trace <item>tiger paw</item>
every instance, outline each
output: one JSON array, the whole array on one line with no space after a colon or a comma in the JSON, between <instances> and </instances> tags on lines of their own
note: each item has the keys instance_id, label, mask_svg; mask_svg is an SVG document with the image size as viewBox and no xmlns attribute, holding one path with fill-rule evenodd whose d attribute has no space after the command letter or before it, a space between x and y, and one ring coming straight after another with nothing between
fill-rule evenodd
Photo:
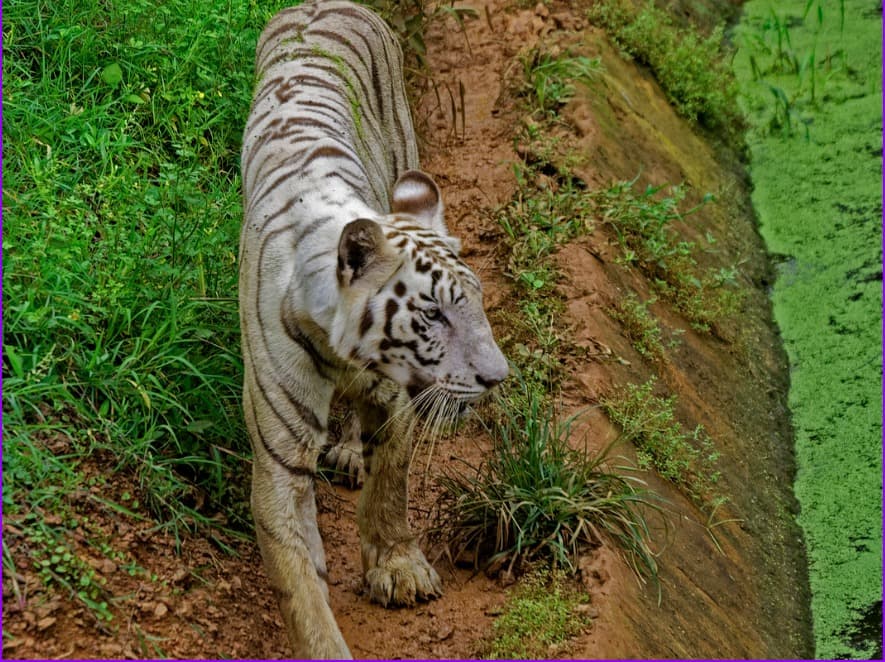
<instances>
[{"instance_id":1,"label":"tiger paw","mask_svg":"<svg viewBox=\"0 0 885 662\"><path fill-rule=\"evenodd\" d=\"M373 545L363 545L364 560L378 559L365 573L365 583L371 600L379 603L383 606L413 606L418 600L423 601L434 599L442 595L442 585L440 577L414 542L402 545L395 545L380 555Z\"/></svg>"},{"instance_id":2,"label":"tiger paw","mask_svg":"<svg viewBox=\"0 0 885 662\"><path fill-rule=\"evenodd\" d=\"M323 467L332 473L331 480L343 484L353 489L359 488L364 484L365 472L361 448L345 442L341 442L330 447L326 452L322 461Z\"/></svg>"}]
</instances>

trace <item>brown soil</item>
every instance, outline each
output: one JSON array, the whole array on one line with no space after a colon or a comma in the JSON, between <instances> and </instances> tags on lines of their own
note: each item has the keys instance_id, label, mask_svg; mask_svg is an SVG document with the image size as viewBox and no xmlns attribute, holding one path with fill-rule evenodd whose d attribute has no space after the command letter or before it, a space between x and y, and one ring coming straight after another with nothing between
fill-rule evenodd
<instances>
[{"instance_id":1,"label":"brown soil","mask_svg":"<svg viewBox=\"0 0 885 662\"><path fill-rule=\"evenodd\" d=\"M660 375L659 388L678 396L678 416L687 426L702 424L721 450L722 491L732 499L716 516L725 523L708 532L705 515L667 482L648 476L649 486L667 499L667 516L654 525L661 572L661 594L638 581L616 550L604 546L581 559L580 579L592 598L594 621L567 651L573 658L804 657L811 655L809 600L800 532L793 522L792 443L785 401L786 369L764 292L769 273L755 229L744 182L724 150L716 150L672 111L650 73L618 56L601 31L586 23L582 11L556 3L521 10L506 0L472 0L480 18L466 22L466 34L453 23L435 25L425 38L442 106L433 92L425 95L416 113L425 139L423 163L443 189L450 229L464 243L464 256L485 282L487 307L500 332L513 292L505 270L502 236L490 212L510 199L515 189L513 139L522 116L508 86L518 51L539 42L602 58L605 76L562 109L558 135L586 159L575 170L593 188L639 175L639 185L687 182L696 192L714 191L720 199L684 230L687 238L701 240L705 229L717 236L717 253L705 257L715 266L741 261L742 284L749 293L740 317L717 327L714 334L698 334L664 303L652 306L668 337L681 339L656 366L638 355L605 309L629 291L649 294L649 284L615 262L615 243L603 228L563 248L557 256L566 311L563 332L574 346L588 351L572 353L562 400L568 410L585 410L616 386ZM153 524L100 508L85 488L77 510L105 533L116 553L81 547L116 599L111 606L115 619L104 624L64 592L46 590L31 570L16 523L4 522L4 541L9 543L20 574L3 576L4 658L210 658L229 657L282 658L288 655L280 618L254 543L225 539L240 555L228 555L211 538L186 537L178 553L169 536L152 532ZM355 658L461 658L476 656L506 598L505 582L436 561L447 591L441 599L414 609L387 610L371 603L360 591L360 563L354 514L357 494L340 487L320 489L320 522L328 557L332 606ZM477 461L491 443L477 425L432 449L419 447L412 470L413 522L422 529L435 498L431 477L455 457ZM592 447L611 439L616 432L599 409L590 409L580 429ZM458 98L459 83L463 85L466 117L449 117L448 89ZM100 495L117 498L127 486L123 475ZM94 472L109 465L95 457Z\"/></svg>"}]
</instances>

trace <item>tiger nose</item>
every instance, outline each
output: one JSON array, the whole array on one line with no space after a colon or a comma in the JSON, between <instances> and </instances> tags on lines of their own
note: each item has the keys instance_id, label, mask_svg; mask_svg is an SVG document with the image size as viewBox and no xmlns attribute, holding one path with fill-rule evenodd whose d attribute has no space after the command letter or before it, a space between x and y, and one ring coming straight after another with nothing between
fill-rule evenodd
<instances>
[{"instance_id":1,"label":"tiger nose","mask_svg":"<svg viewBox=\"0 0 885 662\"><path fill-rule=\"evenodd\" d=\"M505 357L495 343L490 347L483 348L480 354L481 358L479 362L481 367L477 370L475 380L483 387L489 389L504 381L509 373L509 366Z\"/></svg>"}]
</instances>

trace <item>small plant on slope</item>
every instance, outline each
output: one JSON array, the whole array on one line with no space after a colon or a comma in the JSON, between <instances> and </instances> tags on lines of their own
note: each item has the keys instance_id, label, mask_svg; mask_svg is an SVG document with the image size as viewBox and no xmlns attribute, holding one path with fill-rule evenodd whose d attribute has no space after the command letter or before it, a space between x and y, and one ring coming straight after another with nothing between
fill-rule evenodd
<instances>
[{"instance_id":1,"label":"small plant on slope","mask_svg":"<svg viewBox=\"0 0 885 662\"><path fill-rule=\"evenodd\" d=\"M652 379L642 385L630 384L603 400L602 407L611 420L621 428L624 437L636 445L640 466L657 471L660 475L681 488L698 504L714 510L723 503L723 498L716 492L719 473L715 466L719 456L712 441L700 425L693 430L687 432L675 418L674 407L675 397L664 398L653 395L656 380Z\"/></svg>"},{"instance_id":2,"label":"small plant on slope","mask_svg":"<svg viewBox=\"0 0 885 662\"><path fill-rule=\"evenodd\" d=\"M530 104L533 111L548 117L555 115L557 110L576 94L574 83L589 85L601 72L600 59L568 55L557 57L550 53L534 48L522 57L524 82L523 94L531 99Z\"/></svg>"},{"instance_id":3,"label":"small plant on slope","mask_svg":"<svg viewBox=\"0 0 885 662\"><path fill-rule=\"evenodd\" d=\"M642 303L636 295L631 293L617 302L609 310L609 314L615 319L621 322L625 333L639 353L644 357L655 360L663 359L664 349L661 339L661 329L656 319L649 313L648 305L656 300L654 299Z\"/></svg>"},{"instance_id":4,"label":"small plant on slope","mask_svg":"<svg viewBox=\"0 0 885 662\"><path fill-rule=\"evenodd\" d=\"M652 280L660 293L667 299L699 330L708 331L713 324L737 311L740 300L739 292L733 287L737 268L714 270L701 269L693 256L697 248L694 243L680 239L673 227L673 223L683 221L713 199L708 193L699 205L685 211L680 211L680 205L685 196L685 189L680 186L671 187L668 195L659 195L664 186L648 186L644 191L636 192L634 181L620 182L607 189L591 192L600 222L613 229L622 248L622 261L628 265L635 265Z\"/></svg>"},{"instance_id":5,"label":"small plant on slope","mask_svg":"<svg viewBox=\"0 0 885 662\"><path fill-rule=\"evenodd\" d=\"M591 205L575 179L566 175L544 187L538 185L540 174L534 167L519 163L514 169L518 186L516 194L509 204L497 212L497 219L505 233L510 252L508 260L508 274L513 280L520 295L519 309L509 316L508 323L513 332L501 338L502 345L522 371L525 379L544 392L554 390L560 370L557 354L561 338L557 331L557 321L561 313L562 303L554 289L559 276L551 257L560 245L586 231L590 223Z\"/></svg>"},{"instance_id":6,"label":"small plant on slope","mask_svg":"<svg viewBox=\"0 0 885 662\"><path fill-rule=\"evenodd\" d=\"M587 616L579 611L580 606L585 603L589 596L579 593L570 587L562 573L536 570L524 576L518 586L511 591L504 611L496 620L493 626L493 636L482 656L488 659L543 659L559 656L567 650L568 641L579 634L590 622Z\"/></svg>"}]
</instances>

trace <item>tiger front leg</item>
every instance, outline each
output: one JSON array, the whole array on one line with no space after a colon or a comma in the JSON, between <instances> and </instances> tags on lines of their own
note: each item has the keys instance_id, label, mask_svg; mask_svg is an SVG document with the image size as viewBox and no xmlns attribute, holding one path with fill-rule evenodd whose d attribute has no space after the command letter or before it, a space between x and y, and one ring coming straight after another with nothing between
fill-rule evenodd
<instances>
[{"instance_id":1,"label":"tiger front leg","mask_svg":"<svg viewBox=\"0 0 885 662\"><path fill-rule=\"evenodd\" d=\"M412 416L402 413L408 410L408 400L403 394L393 398L392 406L364 405L359 409L361 423L365 479L357 510L365 582L371 599L385 606L414 605L416 601L433 599L443 594L440 577L426 559L408 525L408 473L411 451L410 425Z\"/></svg>"}]
</instances>

